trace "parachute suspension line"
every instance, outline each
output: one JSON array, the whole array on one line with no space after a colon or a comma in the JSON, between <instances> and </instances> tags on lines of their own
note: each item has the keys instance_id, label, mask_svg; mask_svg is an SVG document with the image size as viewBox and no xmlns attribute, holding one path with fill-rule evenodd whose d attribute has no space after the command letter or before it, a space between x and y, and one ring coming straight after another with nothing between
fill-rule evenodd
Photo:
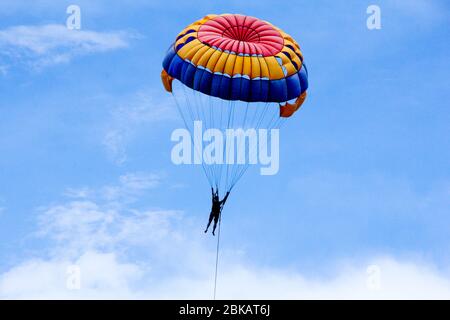
<instances>
[{"instance_id":1,"label":"parachute suspension line","mask_svg":"<svg viewBox=\"0 0 450 320\"><path fill-rule=\"evenodd\" d=\"M218 128L222 131L225 127L224 123L223 125L223 120L224 100L220 99L220 117L219 124L220 128ZM219 170L218 177L219 187L223 184L222 181L222 175L223 167L223 163L218 165L219 167L218 172ZM223 159L223 147L222 145L222 161Z\"/></svg>"},{"instance_id":2,"label":"parachute suspension line","mask_svg":"<svg viewBox=\"0 0 450 320\"><path fill-rule=\"evenodd\" d=\"M256 130L259 130L261 123L262 125L263 120L265 117L266 116L269 105L269 103L266 103L264 109L264 110L261 115L261 117L260 117L256 126Z\"/></svg>"},{"instance_id":3,"label":"parachute suspension line","mask_svg":"<svg viewBox=\"0 0 450 320\"><path fill-rule=\"evenodd\" d=\"M206 118L205 116L206 120L209 112L209 122L208 129L216 129L215 118L215 112L218 106L214 107L212 98L209 96L203 96L205 97L207 101L205 101L204 108L207 108L206 113ZM216 161L212 162L212 158L209 165L209 166L211 170L212 176L216 189L220 188L219 187L219 183L217 175L217 165ZM211 137L211 142L213 138L214 139L214 143L216 143L215 139L217 139L215 137ZM216 158L216 151L214 148L214 155Z\"/></svg>"},{"instance_id":4,"label":"parachute suspension line","mask_svg":"<svg viewBox=\"0 0 450 320\"><path fill-rule=\"evenodd\" d=\"M196 148L196 144L194 142L194 138L192 137L193 129L191 130L187 123L186 119L181 110L181 108L179 104L175 94L172 94L175 98L176 103L178 110L182 117L185 124L186 128L191 134L191 142L194 147L194 152L197 152L198 155L201 155L199 150ZM191 117L192 122L196 121L195 120L195 117L193 113L192 107L187 92L186 94L186 90L185 86L181 86L183 87L186 104L188 107L189 113ZM206 177L211 187L213 186L212 182L208 174L207 169L204 164L201 160L201 164Z\"/></svg>"},{"instance_id":5,"label":"parachute suspension line","mask_svg":"<svg viewBox=\"0 0 450 320\"><path fill-rule=\"evenodd\" d=\"M217 130L222 131L223 126L222 122L223 114L223 100L213 97L209 96L211 114L212 116L214 129L219 129ZM216 189L219 190L221 182L221 168L222 166L220 157L219 161L215 161L213 169L215 177ZM217 152L220 150L214 149L215 155L217 160ZM219 152L223 153L223 149ZM223 161L223 154L222 158Z\"/></svg>"},{"instance_id":6,"label":"parachute suspension line","mask_svg":"<svg viewBox=\"0 0 450 320\"><path fill-rule=\"evenodd\" d=\"M255 113L255 119L253 120L257 120L255 127L257 133L260 128L261 124L263 123L263 119L264 119L267 113L267 111L269 107L269 103L265 103L265 106L262 108L257 108L257 110ZM245 172L246 172L250 165L250 163L248 163L244 165L244 167L239 170L239 172L233 179L230 190L233 189L236 184L241 178ZM258 114L258 109L262 110L260 114Z\"/></svg>"},{"instance_id":7,"label":"parachute suspension line","mask_svg":"<svg viewBox=\"0 0 450 320\"><path fill-rule=\"evenodd\" d=\"M279 128L278 126L280 122L284 124L285 120L285 118L280 117L278 111L279 110L276 110L273 116L269 118L268 126L264 126L267 128L268 132L273 129L275 128ZM248 169L250 165L248 162L244 167L233 180L232 188L234 188L235 184L239 181ZM267 113L268 108L270 104L266 103L264 110L259 118L258 122L256 126L256 130L260 130L259 129ZM267 140L262 142L264 147L266 147L265 143L267 143ZM259 140L258 143L262 143Z\"/></svg>"},{"instance_id":8,"label":"parachute suspension line","mask_svg":"<svg viewBox=\"0 0 450 320\"><path fill-rule=\"evenodd\" d=\"M247 146L247 141L245 134L235 146L234 141L227 141L226 136L226 129L234 128L244 130L244 135L247 129L254 129L258 132L259 128L266 128L269 132L274 128L280 128L284 124L286 119L279 116L278 110L270 108L273 103L245 103L244 105L236 104L236 101L229 101L205 95L201 93L182 86L186 105L181 108L179 97L180 91L175 90L172 94L176 103L178 111L182 118L185 126L192 134L194 131L193 123L197 120L203 121L204 130L213 129L219 129L224 135L222 151L222 159L227 162L220 164L220 155L217 159L218 151L216 148L211 149L210 160L215 159L212 157L213 153L218 161L207 163L204 158L206 154L200 154L203 150L203 136L202 134L201 147L194 143L195 138L191 133L191 141L194 146L195 152L204 160L200 163L211 187L217 190L231 191L252 164L250 150ZM240 163L238 156L240 153L232 152L231 147L241 150L247 150L244 163ZM265 149L267 144L269 137L264 141L257 141L257 145L260 151L263 145ZM211 136L211 143L215 143L215 136ZM228 157L231 152L234 157ZM248 146L251 147L250 140ZM187 121L190 118L192 122ZM244 147L244 149L238 149Z\"/></svg>"},{"instance_id":9,"label":"parachute suspension line","mask_svg":"<svg viewBox=\"0 0 450 320\"><path fill-rule=\"evenodd\" d=\"M188 108L189 115L192 122L193 122L195 118L190 102L189 104L189 99L187 95L186 88L183 86L182 86L184 94L184 99L185 97L186 104ZM193 131L193 127L191 131L189 126L187 126L187 129L191 132ZM178 109L181 110L181 108Z\"/></svg>"},{"instance_id":10,"label":"parachute suspension line","mask_svg":"<svg viewBox=\"0 0 450 320\"><path fill-rule=\"evenodd\" d=\"M218 106L214 106L213 102L213 98L210 96L208 96L208 107L210 116L210 120L211 128L214 129L219 129L215 127L217 126L216 115ZM213 161L211 165L212 170L214 178L214 182L217 190L219 189L219 181L220 183L218 176L218 168L217 170L218 165L216 161ZM214 156L217 160L217 151L218 150L214 149ZM216 143L215 139L216 139L214 136L214 143Z\"/></svg>"},{"instance_id":11,"label":"parachute suspension line","mask_svg":"<svg viewBox=\"0 0 450 320\"><path fill-rule=\"evenodd\" d=\"M229 161L229 169L227 172L227 176L228 182L227 180L227 185L226 189L229 191L231 183L231 179L230 179L233 168L238 164L234 162L237 154L234 151L233 153L233 159ZM235 117L236 107L234 107L233 111L233 115L231 125L230 129L231 128L235 128ZM231 148L231 143L230 146ZM234 143L233 146L234 148Z\"/></svg>"},{"instance_id":12,"label":"parachute suspension line","mask_svg":"<svg viewBox=\"0 0 450 320\"><path fill-rule=\"evenodd\" d=\"M210 122L211 128L216 129L217 129L215 126L215 119L214 114L217 108L214 108L211 96L207 96L209 113L210 118ZM218 187L217 167L217 163L215 162L210 165L212 166L213 178L216 189L217 190L219 186ZM217 156L216 154L215 152L215 156ZM216 151L217 150L213 151L216 152Z\"/></svg>"},{"instance_id":13,"label":"parachute suspension line","mask_svg":"<svg viewBox=\"0 0 450 320\"><path fill-rule=\"evenodd\" d=\"M245 160L243 165L238 163L233 167L231 177L231 186L229 192L233 188L235 179L237 175L245 164ZM246 127L248 115L249 107L250 103L248 102L247 101L245 109L244 118L241 128L244 132L246 131L247 127ZM240 150L244 147L245 148L246 141L245 140L245 135L244 138L240 139L239 143L238 150ZM248 157L250 162L250 149L249 151L249 155Z\"/></svg>"},{"instance_id":14,"label":"parachute suspension line","mask_svg":"<svg viewBox=\"0 0 450 320\"><path fill-rule=\"evenodd\" d=\"M256 119L261 115L259 115L259 111L262 110L262 108L258 108L258 105L252 105L252 108L253 106L255 110L253 113L253 117L252 115L251 120L249 123L249 128L253 128L256 129L255 127L256 123ZM230 192L234 187L234 186L236 183L236 178L241 170L244 170L240 167L238 167L235 174L233 175L232 182L230 188ZM261 114L265 114L263 113L265 112L261 111ZM247 106L249 106L248 103Z\"/></svg>"},{"instance_id":15,"label":"parachute suspension line","mask_svg":"<svg viewBox=\"0 0 450 320\"><path fill-rule=\"evenodd\" d=\"M269 122L268 123L267 128L268 132L274 128L277 123L277 121L280 117L278 113L275 113L271 118Z\"/></svg>"},{"instance_id":16,"label":"parachute suspension line","mask_svg":"<svg viewBox=\"0 0 450 320\"><path fill-rule=\"evenodd\" d=\"M193 91L194 95L196 99L196 105L199 110L198 115L199 115L199 119L197 119L202 121L202 125L204 123L205 127L204 131L209 129L208 119L205 115L205 109L201 94L197 91ZM205 164L206 168L208 169L208 173L212 182L211 181L211 186L213 186L214 185L213 172L211 167L207 164ZM202 153L203 151L203 131L202 133ZM205 156L203 154L202 156L202 160L204 161L203 157Z\"/></svg>"},{"instance_id":17,"label":"parachute suspension line","mask_svg":"<svg viewBox=\"0 0 450 320\"><path fill-rule=\"evenodd\" d=\"M230 163L232 160L234 165L234 156L233 159L228 159L229 149L230 151L230 145L226 142L226 147L227 151L225 156L226 162L226 176L225 189L230 192L230 186L229 182L230 172L229 174L231 164ZM231 128L233 127L235 111L236 107L235 106L235 102L231 100L230 106L231 104L230 110L227 128Z\"/></svg>"},{"instance_id":18,"label":"parachute suspension line","mask_svg":"<svg viewBox=\"0 0 450 320\"><path fill-rule=\"evenodd\" d=\"M286 118L282 117L279 117L279 120L278 118L273 128L276 128L281 129L284 125L286 122Z\"/></svg>"},{"instance_id":19,"label":"parachute suspension line","mask_svg":"<svg viewBox=\"0 0 450 320\"><path fill-rule=\"evenodd\" d=\"M267 105L266 103L264 108L259 104L252 104L251 107L255 109L254 110L253 115L249 118L252 119L248 122L249 124L248 128L258 130L260 120L265 114L267 110ZM249 164L245 164L241 167L237 168L237 170L233 178L231 185L230 190L234 188L235 185L242 175L240 172L245 171L246 166L249 166Z\"/></svg>"},{"instance_id":20,"label":"parachute suspension line","mask_svg":"<svg viewBox=\"0 0 450 320\"><path fill-rule=\"evenodd\" d=\"M203 122L205 126L205 130L209 130L208 119L205 115L205 106L203 102L202 95L198 91L192 90L195 100L195 104L197 111L197 116L198 114L197 120L201 120L203 125ZM214 185L214 175L213 168L207 164L204 165L207 169L211 187L215 186ZM201 151L203 152L203 131L202 133L201 140L202 146ZM201 154L202 162L204 162L203 155L204 157L203 153L202 156Z\"/></svg>"}]
</instances>

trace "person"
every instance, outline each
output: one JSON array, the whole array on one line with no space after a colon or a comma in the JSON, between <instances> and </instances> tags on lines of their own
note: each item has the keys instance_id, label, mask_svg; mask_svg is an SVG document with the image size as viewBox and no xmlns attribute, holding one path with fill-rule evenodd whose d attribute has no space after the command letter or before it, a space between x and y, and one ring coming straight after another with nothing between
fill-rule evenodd
<instances>
[{"instance_id":1,"label":"person","mask_svg":"<svg viewBox=\"0 0 450 320\"><path fill-rule=\"evenodd\" d=\"M227 192L225 196L222 200L219 199L218 188L215 192L213 188L211 188L212 194L212 206L209 218L209 221L205 231L206 234L208 230L213 220L214 220L214 224L212 234L215 235L215 231L224 205L230 193L231 192Z\"/></svg>"}]
</instances>

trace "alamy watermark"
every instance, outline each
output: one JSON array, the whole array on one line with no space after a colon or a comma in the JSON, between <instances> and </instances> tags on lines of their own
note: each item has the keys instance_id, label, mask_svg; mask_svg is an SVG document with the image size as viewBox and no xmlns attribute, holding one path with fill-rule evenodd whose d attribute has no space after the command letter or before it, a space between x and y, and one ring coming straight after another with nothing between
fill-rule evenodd
<instances>
[{"instance_id":1,"label":"alamy watermark","mask_svg":"<svg viewBox=\"0 0 450 320\"><path fill-rule=\"evenodd\" d=\"M367 267L366 272L367 274L366 285L369 290L377 291L381 289L381 270L380 266L376 265L371 265Z\"/></svg>"},{"instance_id":2,"label":"alamy watermark","mask_svg":"<svg viewBox=\"0 0 450 320\"><path fill-rule=\"evenodd\" d=\"M81 288L81 269L79 266L75 265L70 265L69 267L68 265L66 272L67 276L66 281L66 288L69 290L80 290Z\"/></svg>"},{"instance_id":3,"label":"alamy watermark","mask_svg":"<svg viewBox=\"0 0 450 320\"><path fill-rule=\"evenodd\" d=\"M80 30L81 28L81 10L79 6L77 5L69 5L66 10L66 13L69 15L66 21L66 27L70 30Z\"/></svg>"},{"instance_id":4,"label":"alamy watermark","mask_svg":"<svg viewBox=\"0 0 450 320\"><path fill-rule=\"evenodd\" d=\"M202 164L207 165L260 165L260 175L274 175L278 173L279 169L279 129L241 129L243 128L221 130L212 128L203 131L203 125L202 121L194 121L192 133L186 129L182 128L173 131L171 137L171 141L176 142L171 151L171 159L174 164L179 165L198 165Z\"/></svg>"},{"instance_id":5,"label":"alamy watermark","mask_svg":"<svg viewBox=\"0 0 450 320\"><path fill-rule=\"evenodd\" d=\"M380 30L381 28L381 8L377 5L370 5L369 7L368 5L366 12L369 16L367 19L366 24L368 29L371 30Z\"/></svg>"}]
</instances>

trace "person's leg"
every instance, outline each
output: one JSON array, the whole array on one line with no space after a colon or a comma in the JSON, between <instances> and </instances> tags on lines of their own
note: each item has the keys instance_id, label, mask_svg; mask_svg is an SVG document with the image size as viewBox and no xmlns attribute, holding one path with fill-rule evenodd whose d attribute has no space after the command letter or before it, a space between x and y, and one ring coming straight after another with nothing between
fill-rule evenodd
<instances>
[{"instance_id":1,"label":"person's leg","mask_svg":"<svg viewBox=\"0 0 450 320\"><path fill-rule=\"evenodd\" d=\"M219 220L220 214L220 212L218 213L214 216L214 223L213 230L212 234L215 235L215 231Z\"/></svg>"},{"instance_id":2,"label":"person's leg","mask_svg":"<svg viewBox=\"0 0 450 320\"><path fill-rule=\"evenodd\" d=\"M212 213L211 211L209 218L208 224L204 232L207 233L208 230L211 224L214 217L213 211Z\"/></svg>"}]
</instances>

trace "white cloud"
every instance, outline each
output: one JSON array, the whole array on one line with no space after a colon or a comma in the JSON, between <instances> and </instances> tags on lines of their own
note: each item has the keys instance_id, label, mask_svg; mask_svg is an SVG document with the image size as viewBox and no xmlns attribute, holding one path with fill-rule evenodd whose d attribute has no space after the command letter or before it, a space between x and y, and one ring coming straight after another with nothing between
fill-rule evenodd
<instances>
[{"instance_id":1,"label":"white cloud","mask_svg":"<svg viewBox=\"0 0 450 320\"><path fill-rule=\"evenodd\" d=\"M69 198L81 200L90 199L96 199L112 201L118 201L127 202L132 201L143 192L156 187L160 184L161 176L153 173L137 172L133 173L128 173L119 177L119 182L115 184L103 186L97 189L87 187L73 188L68 188L63 194Z\"/></svg>"},{"instance_id":2,"label":"white cloud","mask_svg":"<svg viewBox=\"0 0 450 320\"><path fill-rule=\"evenodd\" d=\"M123 208L111 203L102 204L88 200L83 201L73 201L60 205L51 206L42 212L39 217L39 228L36 235L53 240L57 244L63 244L62 249L68 254L76 254L88 249L97 249L112 250L118 247L128 246L132 244L144 244L148 245L160 241L165 241L169 235L176 236L176 232L171 229L171 220L179 218L180 213L176 211L164 210L151 210L141 211ZM59 245L54 248L59 249Z\"/></svg>"},{"instance_id":3,"label":"white cloud","mask_svg":"<svg viewBox=\"0 0 450 320\"><path fill-rule=\"evenodd\" d=\"M165 256L162 252L148 262L125 260L113 251L107 252L87 250L76 259L58 258L29 260L0 275L0 298L21 298L42 299L46 298L69 299L81 298L136 299L210 299L212 292L212 255L208 250L191 244L189 250L195 259L184 259L185 255L180 255L179 259L165 260ZM373 259L369 264L376 264L381 270L379 289L371 289L367 284L369 276L366 271L368 263L358 263L338 270L333 278L325 279L313 279L291 270L263 268L229 260L222 262L219 269L218 298L225 299L450 299L450 279L428 267L389 258ZM75 264L81 271L81 290L69 290L66 284L68 279L67 267ZM153 273L153 267L158 268L161 263L172 273L161 276L157 270ZM161 246L177 244L169 237L163 236L160 240ZM154 232L155 228L150 225L144 225L149 233Z\"/></svg>"},{"instance_id":4,"label":"white cloud","mask_svg":"<svg viewBox=\"0 0 450 320\"><path fill-rule=\"evenodd\" d=\"M69 198L83 199L88 197L89 196L91 192L90 188L86 187L82 187L84 188L67 188L65 192L64 193L65 196Z\"/></svg>"},{"instance_id":5,"label":"white cloud","mask_svg":"<svg viewBox=\"0 0 450 320\"><path fill-rule=\"evenodd\" d=\"M143 174L129 173L131 174L127 174L120 177L120 181L123 186L128 189L135 190L144 190L150 188L156 187L159 182L159 178L157 175L153 174Z\"/></svg>"},{"instance_id":6,"label":"white cloud","mask_svg":"<svg viewBox=\"0 0 450 320\"><path fill-rule=\"evenodd\" d=\"M74 57L126 48L129 44L129 40L135 36L127 32L122 31L114 32L99 32L84 30L69 30L65 25L49 24L38 26L15 26L0 30L0 48L4 57L7 57L14 62L21 62L31 66L36 69L41 69L47 66L70 62Z\"/></svg>"},{"instance_id":7,"label":"white cloud","mask_svg":"<svg viewBox=\"0 0 450 320\"><path fill-rule=\"evenodd\" d=\"M4 274L0 278L0 297L5 298L24 299L28 298L33 299L61 299L90 298L103 298L108 299L128 298L134 294L128 286L141 276L139 267L133 264L121 263L117 261L117 257L113 254L100 253L93 251L87 251L74 261L55 258L50 260L36 259L30 260L12 269ZM78 266L80 271L81 290L75 290L67 285L69 275L68 271L70 266Z\"/></svg>"},{"instance_id":8,"label":"white cloud","mask_svg":"<svg viewBox=\"0 0 450 320\"><path fill-rule=\"evenodd\" d=\"M429 268L412 263L399 261L392 258L377 258L365 263L359 263L337 270L334 277L327 279L313 279L294 271L256 267L240 264L227 265L222 267L218 285L218 298L229 299L446 299L450 298L450 280ZM185 277L172 279L162 284L155 293L165 298L192 298L197 299L208 298L211 291L211 281L208 277L194 279ZM367 265L378 265L381 271L379 288L371 287L368 283Z\"/></svg>"},{"instance_id":9,"label":"white cloud","mask_svg":"<svg viewBox=\"0 0 450 320\"><path fill-rule=\"evenodd\" d=\"M128 173L130 174L122 175L119 179L120 184L116 185L105 186L100 189L100 196L110 201L117 200L126 201L124 200L132 201L135 197L139 195L144 191L154 188L158 186L160 182L160 176L155 174L145 173Z\"/></svg>"},{"instance_id":10,"label":"white cloud","mask_svg":"<svg viewBox=\"0 0 450 320\"><path fill-rule=\"evenodd\" d=\"M89 191L72 192L82 197L40 209L37 234L51 243L46 253L39 252L39 258L29 258L0 275L0 298L21 298L42 299L46 298L69 299L119 298L132 299L150 298L155 299L175 298L208 299L212 296L215 248L213 239L203 234L197 223L179 211L136 209L131 202L116 198L102 197L103 187L96 191L88 187ZM331 271L327 277L312 277L292 268L263 267L248 261L240 249L223 248L219 267L218 298L227 299L379 299L450 299L450 279L448 275L424 263L387 257L347 261ZM139 192L156 187L151 175L128 174L119 178L118 189L126 186ZM80 269L80 290L72 290L66 285L70 277L68 267L75 265ZM369 265L376 265L380 273L376 274L379 286L374 288L368 285L374 274L366 270Z\"/></svg>"},{"instance_id":11,"label":"white cloud","mask_svg":"<svg viewBox=\"0 0 450 320\"><path fill-rule=\"evenodd\" d=\"M161 179L157 174L143 173L129 173L119 177L117 184L105 185L96 189L85 187L77 189L72 187L64 194L70 199L62 204L56 204L46 207L39 208L37 236L49 238L56 243L56 252L59 248L59 244L64 243L62 249L68 254L78 254L87 249L112 249L132 243L137 244L143 242L155 241L170 233L169 219L176 219L180 212L169 210L135 210L132 206L139 196L159 185ZM148 229L154 231L149 233Z\"/></svg>"}]
</instances>

